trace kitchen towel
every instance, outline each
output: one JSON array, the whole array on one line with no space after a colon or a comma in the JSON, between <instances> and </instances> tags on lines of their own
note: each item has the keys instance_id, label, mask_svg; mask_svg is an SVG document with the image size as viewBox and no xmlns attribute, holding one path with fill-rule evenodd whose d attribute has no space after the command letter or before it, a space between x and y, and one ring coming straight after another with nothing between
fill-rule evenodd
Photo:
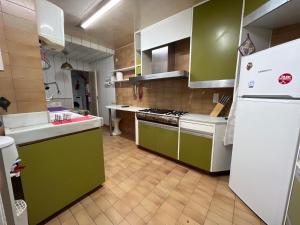
<instances>
[{"instance_id":1,"label":"kitchen towel","mask_svg":"<svg viewBox=\"0 0 300 225\"><path fill-rule=\"evenodd\" d=\"M231 145L233 144L234 132L234 128L236 115L236 111L237 99L238 95L237 92L239 91L235 91L232 104L228 118L227 124L225 132L224 141L224 145ZM239 88L235 89L238 90L238 89Z\"/></svg>"}]
</instances>

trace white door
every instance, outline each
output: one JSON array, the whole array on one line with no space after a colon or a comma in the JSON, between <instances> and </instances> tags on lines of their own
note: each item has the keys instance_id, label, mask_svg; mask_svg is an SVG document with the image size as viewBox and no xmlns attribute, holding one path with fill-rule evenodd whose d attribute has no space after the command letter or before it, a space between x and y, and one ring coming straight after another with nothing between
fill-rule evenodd
<instances>
[{"instance_id":1,"label":"white door","mask_svg":"<svg viewBox=\"0 0 300 225\"><path fill-rule=\"evenodd\" d=\"M269 225L282 225L286 214L286 206L290 190L291 181L296 159L296 155L298 147L300 122L300 101L296 100L280 100L258 99L238 99L233 150L230 179L229 185L236 194L260 217Z\"/></svg>"}]
</instances>

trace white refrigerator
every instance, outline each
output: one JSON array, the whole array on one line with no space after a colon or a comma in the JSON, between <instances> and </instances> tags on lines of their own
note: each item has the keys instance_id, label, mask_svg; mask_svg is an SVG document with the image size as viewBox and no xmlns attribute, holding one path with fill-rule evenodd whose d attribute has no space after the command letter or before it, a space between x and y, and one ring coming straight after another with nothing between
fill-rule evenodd
<instances>
[{"instance_id":1,"label":"white refrigerator","mask_svg":"<svg viewBox=\"0 0 300 225\"><path fill-rule=\"evenodd\" d=\"M290 194L291 184L295 171L295 165L299 147L300 121L300 39L298 39L242 58L238 96L232 158L229 186L263 221L270 225L281 225L285 222L288 201Z\"/></svg>"}]
</instances>

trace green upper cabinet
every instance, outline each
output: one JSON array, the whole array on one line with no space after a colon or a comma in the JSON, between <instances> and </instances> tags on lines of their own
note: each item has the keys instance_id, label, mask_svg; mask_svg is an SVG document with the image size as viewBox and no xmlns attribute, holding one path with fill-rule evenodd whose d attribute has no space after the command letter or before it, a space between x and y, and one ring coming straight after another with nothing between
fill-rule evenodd
<instances>
[{"instance_id":1,"label":"green upper cabinet","mask_svg":"<svg viewBox=\"0 0 300 225\"><path fill-rule=\"evenodd\" d=\"M251 13L261 6L267 2L269 1L267 0L245 0L245 4L244 15L245 16L249 15Z\"/></svg>"},{"instance_id":2,"label":"green upper cabinet","mask_svg":"<svg viewBox=\"0 0 300 225\"><path fill-rule=\"evenodd\" d=\"M234 79L236 67L241 23L243 0L211 0L203 4L194 7L193 12L192 46L191 51L190 85L192 88L192 82L202 81L223 80L229 80Z\"/></svg>"}]
</instances>

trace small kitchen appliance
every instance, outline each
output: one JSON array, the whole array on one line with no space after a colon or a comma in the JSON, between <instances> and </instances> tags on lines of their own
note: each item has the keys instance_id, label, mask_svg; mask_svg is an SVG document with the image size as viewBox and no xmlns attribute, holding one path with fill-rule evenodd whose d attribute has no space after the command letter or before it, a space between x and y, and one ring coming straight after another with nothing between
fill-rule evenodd
<instances>
[{"instance_id":1,"label":"small kitchen appliance","mask_svg":"<svg viewBox=\"0 0 300 225\"><path fill-rule=\"evenodd\" d=\"M287 209L299 146L300 124L300 66L299 62L300 54L300 39L298 39L242 58L241 63L240 79L236 112L236 117L230 178L229 186L240 198L244 202L266 223L271 225L281 225L285 223Z\"/></svg>"}]
</instances>

